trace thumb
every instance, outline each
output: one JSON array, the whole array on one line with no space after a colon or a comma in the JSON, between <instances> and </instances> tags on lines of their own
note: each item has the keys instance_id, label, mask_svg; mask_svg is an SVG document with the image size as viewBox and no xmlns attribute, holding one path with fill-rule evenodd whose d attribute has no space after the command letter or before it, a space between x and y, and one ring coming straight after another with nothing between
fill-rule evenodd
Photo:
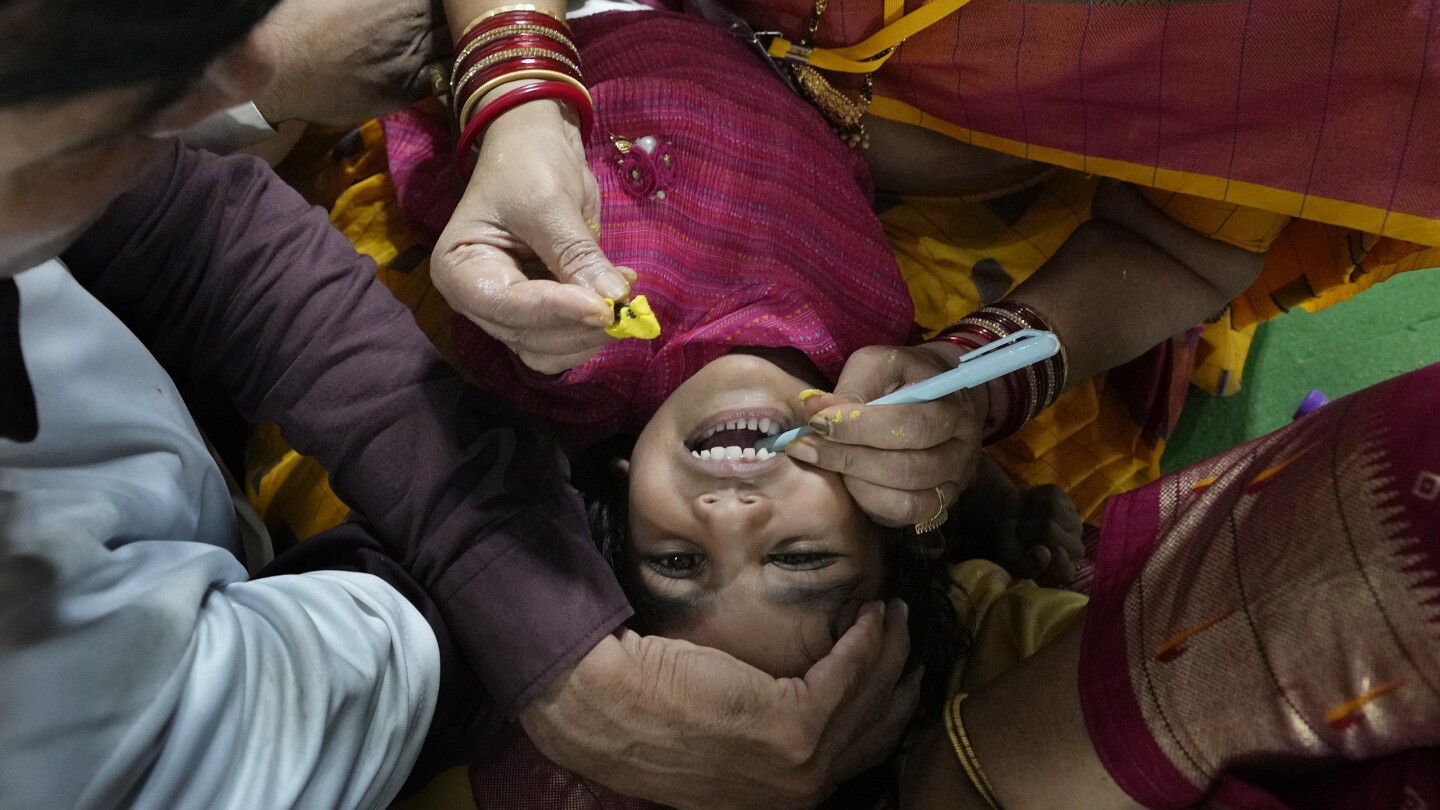
<instances>
[{"instance_id":1,"label":"thumb","mask_svg":"<svg viewBox=\"0 0 1440 810\"><path fill-rule=\"evenodd\" d=\"M595 234L585 220L578 206L558 205L551 207L549 214L539 224L539 233L529 234L515 233L530 246L558 280L587 288L606 298L623 301L629 297L630 285L625 275L610 262L598 245Z\"/></svg>"}]
</instances>

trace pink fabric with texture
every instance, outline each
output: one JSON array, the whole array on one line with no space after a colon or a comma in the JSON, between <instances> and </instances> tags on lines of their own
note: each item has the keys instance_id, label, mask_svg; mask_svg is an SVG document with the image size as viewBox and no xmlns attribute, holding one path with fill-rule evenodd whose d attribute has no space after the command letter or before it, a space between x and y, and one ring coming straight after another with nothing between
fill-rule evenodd
<instances>
[{"instance_id":1,"label":"pink fabric with texture","mask_svg":"<svg viewBox=\"0 0 1440 810\"><path fill-rule=\"evenodd\" d=\"M866 345L907 343L913 333L913 306L871 205L871 188L862 160L832 136L819 114L780 83L759 59L722 30L697 18L656 12L602 14L573 23L596 105L596 126L587 143L587 160L599 183L602 205L600 244L612 261L638 271L637 293L646 295L665 330L656 341L620 340L580 367L555 377L534 373L468 321L456 324L456 343L469 372L498 395L584 442L639 430L668 395L693 372L737 346L795 347L834 380L850 353ZM420 232L438 233L455 200L445 158L451 143L444 123L409 110L385 121L390 166L401 209ZM611 135L633 140L652 135L661 145L652 156L633 150L625 157L611 140Z\"/></svg>"}]
</instances>

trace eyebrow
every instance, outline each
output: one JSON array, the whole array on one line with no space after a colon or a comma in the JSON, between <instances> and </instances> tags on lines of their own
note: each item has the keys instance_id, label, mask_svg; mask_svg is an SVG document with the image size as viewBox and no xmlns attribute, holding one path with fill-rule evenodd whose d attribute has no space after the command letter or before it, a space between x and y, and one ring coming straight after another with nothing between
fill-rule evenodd
<instances>
[{"instance_id":1,"label":"eyebrow","mask_svg":"<svg viewBox=\"0 0 1440 810\"><path fill-rule=\"evenodd\" d=\"M820 607L830 612L835 612L858 591L864 572L857 571L846 579L818 586L797 584L787 585L765 591L764 595L769 601L788 607ZM646 597L648 605L663 619L691 618L709 608L714 601L713 593L696 589L688 593L672 595L649 592Z\"/></svg>"}]
</instances>

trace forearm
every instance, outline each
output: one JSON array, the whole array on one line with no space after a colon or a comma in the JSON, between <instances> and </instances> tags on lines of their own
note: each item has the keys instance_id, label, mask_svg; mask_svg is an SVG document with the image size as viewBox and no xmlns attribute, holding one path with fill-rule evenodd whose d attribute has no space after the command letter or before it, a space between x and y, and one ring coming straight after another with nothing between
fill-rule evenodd
<instances>
[{"instance_id":1,"label":"forearm","mask_svg":"<svg viewBox=\"0 0 1440 810\"><path fill-rule=\"evenodd\" d=\"M257 575L257 579L307 574L324 571L346 571L369 575L380 580L416 609L432 632L438 655L438 682L435 687L433 715L406 782L407 789L419 789L444 770L472 762L496 739L504 721L493 700L486 694L465 659L439 607L421 585L388 552L365 521L352 520L307 539L278 557Z\"/></svg>"},{"instance_id":2,"label":"forearm","mask_svg":"<svg viewBox=\"0 0 1440 810\"><path fill-rule=\"evenodd\" d=\"M1138 357L1153 346L1217 314L1252 283L1263 267L1264 255L1209 238L1174 221L1154 208L1131 186L1105 180L1096 193L1092 219L1082 224L1050 259L1006 298L1041 313L1062 341L1068 362L1068 384L1073 384ZM982 414L1003 415L1010 412L1008 387L1003 380L995 380L974 395ZM925 345L954 364L963 350L939 339ZM1000 425L987 420L987 433Z\"/></svg>"},{"instance_id":3,"label":"forearm","mask_svg":"<svg viewBox=\"0 0 1440 810\"><path fill-rule=\"evenodd\" d=\"M1007 298L1033 307L1050 321L1067 349L1070 381L1080 381L1139 356L1156 344L1216 315L1258 276L1265 257L1209 238L1169 219L1145 202L1132 188L1103 185L1097 194L1093 219L1081 225L1059 251L1028 280L1015 289Z\"/></svg>"},{"instance_id":4,"label":"forearm","mask_svg":"<svg viewBox=\"0 0 1440 810\"><path fill-rule=\"evenodd\" d=\"M312 208L256 161L181 154L118 203L66 257L79 279L130 326L174 375L223 381L247 419L277 421L298 451L316 456L330 472L336 493L367 517L392 553L436 601L467 659L503 708L510 711L628 615L628 608L605 563L591 544L578 500L567 484L563 457L520 417L463 385L436 354L407 311L375 279L372 265L329 225L323 211Z\"/></svg>"}]
</instances>

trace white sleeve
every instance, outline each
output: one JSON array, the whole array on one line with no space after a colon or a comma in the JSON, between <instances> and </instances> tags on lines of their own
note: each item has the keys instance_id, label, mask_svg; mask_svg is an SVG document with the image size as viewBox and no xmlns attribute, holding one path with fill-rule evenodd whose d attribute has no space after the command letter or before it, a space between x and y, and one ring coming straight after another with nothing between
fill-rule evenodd
<instances>
[{"instance_id":1,"label":"white sleeve","mask_svg":"<svg viewBox=\"0 0 1440 810\"><path fill-rule=\"evenodd\" d=\"M429 626L416 609L384 581L367 574L327 572L249 581L239 563L223 549L197 543L142 540L110 550L90 544L51 545L62 557L0 556L0 808L70 807L205 808L380 808L394 798L420 750L435 706L439 667L438 648Z\"/></svg>"},{"instance_id":2,"label":"white sleeve","mask_svg":"<svg viewBox=\"0 0 1440 810\"><path fill-rule=\"evenodd\" d=\"M277 131L263 116L253 102L248 101L213 114L184 132L180 139L188 148L205 150L218 154L229 154L265 141L275 136Z\"/></svg>"}]
</instances>

